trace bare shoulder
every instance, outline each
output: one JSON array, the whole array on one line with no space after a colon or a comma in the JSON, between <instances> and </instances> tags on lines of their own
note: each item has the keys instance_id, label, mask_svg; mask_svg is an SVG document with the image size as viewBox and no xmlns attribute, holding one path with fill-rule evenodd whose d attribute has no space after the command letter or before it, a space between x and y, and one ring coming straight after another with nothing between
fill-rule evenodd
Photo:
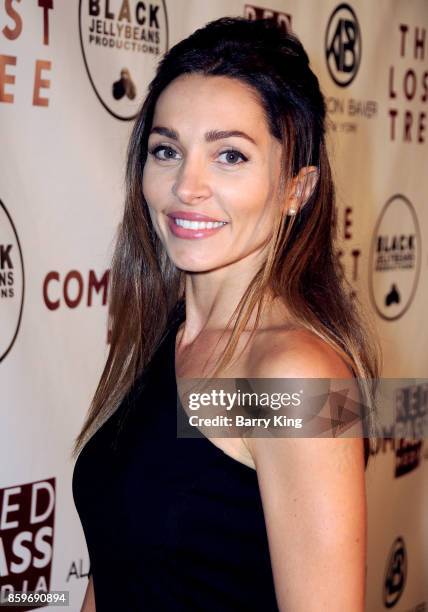
<instances>
[{"instance_id":1,"label":"bare shoulder","mask_svg":"<svg viewBox=\"0 0 428 612\"><path fill-rule=\"evenodd\" d=\"M251 377L261 378L354 378L350 368L336 350L313 332L305 329L285 328L260 334L253 346L250 357L251 365Z\"/></svg>"},{"instance_id":2,"label":"bare shoulder","mask_svg":"<svg viewBox=\"0 0 428 612\"><path fill-rule=\"evenodd\" d=\"M257 351L252 361L252 378L301 378L346 379L346 400L355 406L360 399L358 386L352 371L335 349L314 333L303 329L279 330L274 334L265 334L265 338L259 337L258 346L254 345L253 352ZM342 471L348 468L355 476L355 469L360 475L364 470L364 450L362 436L360 432L361 423L356 423L352 431L357 432L353 438L349 429L347 437L339 438L300 438L286 437L273 439L264 437L247 438L243 440L255 463L261 473L272 468L272 462L281 465L281 470L289 476L289 468L294 474L304 475L308 470L314 476L322 479L318 481L326 483L329 476L334 480L335 467Z\"/></svg>"},{"instance_id":3,"label":"bare shoulder","mask_svg":"<svg viewBox=\"0 0 428 612\"><path fill-rule=\"evenodd\" d=\"M365 569L367 549L367 522L363 439L359 437L249 437L245 442L255 464L266 523L276 592L280 610L304 610L311 609L335 611L343 610L364 611ZM314 334L305 330L291 330L260 334L253 346L252 374L253 378L353 378L352 372L334 348ZM311 583L311 591L307 590L307 583ZM341 575L340 585L336 580Z\"/></svg>"}]
</instances>

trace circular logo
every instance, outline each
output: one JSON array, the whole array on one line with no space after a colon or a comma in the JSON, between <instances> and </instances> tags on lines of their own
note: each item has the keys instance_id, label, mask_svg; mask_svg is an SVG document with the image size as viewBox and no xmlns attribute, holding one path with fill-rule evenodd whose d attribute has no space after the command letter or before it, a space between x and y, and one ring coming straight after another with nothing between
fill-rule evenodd
<instances>
[{"instance_id":1,"label":"circular logo","mask_svg":"<svg viewBox=\"0 0 428 612\"><path fill-rule=\"evenodd\" d=\"M168 48L168 29L167 14L164 0L155 0L148 2L133 0L79 0L79 28L82 53L89 78L97 97L106 110L115 118L126 121L135 118L142 100L145 96L148 83L152 78L158 61Z\"/></svg>"},{"instance_id":2,"label":"circular logo","mask_svg":"<svg viewBox=\"0 0 428 612\"><path fill-rule=\"evenodd\" d=\"M346 87L353 81L358 71L361 59L361 36L359 24L355 13L351 6L345 3L341 3L336 8L330 17L326 30L325 41L325 53L327 66L331 77L336 84L341 87Z\"/></svg>"},{"instance_id":3,"label":"circular logo","mask_svg":"<svg viewBox=\"0 0 428 612\"><path fill-rule=\"evenodd\" d=\"M407 554L403 538L398 536L393 544L388 558L384 583L383 597L385 608L391 608L396 604L400 598L405 588L407 573Z\"/></svg>"},{"instance_id":4,"label":"circular logo","mask_svg":"<svg viewBox=\"0 0 428 612\"><path fill-rule=\"evenodd\" d=\"M387 201L382 210L374 230L370 251L370 269L369 290L372 303L379 316L387 320L395 320L401 317L409 308L413 300L419 280L421 264L421 235L415 210L409 200L402 195L396 194Z\"/></svg>"},{"instance_id":5,"label":"circular logo","mask_svg":"<svg viewBox=\"0 0 428 612\"><path fill-rule=\"evenodd\" d=\"M0 200L0 321L0 362L5 358L11 349L18 334L22 315L24 298L24 272L22 252L17 233L13 221L4 204Z\"/></svg>"}]
</instances>

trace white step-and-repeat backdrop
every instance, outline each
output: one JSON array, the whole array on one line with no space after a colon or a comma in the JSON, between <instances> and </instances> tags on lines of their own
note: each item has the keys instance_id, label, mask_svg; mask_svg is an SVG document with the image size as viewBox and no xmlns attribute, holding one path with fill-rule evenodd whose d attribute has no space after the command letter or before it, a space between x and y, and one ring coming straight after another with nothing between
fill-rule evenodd
<instances>
[{"instance_id":1,"label":"white step-and-repeat backdrop","mask_svg":"<svg viewBox=\"0 0 428 612\"><path fill-rule=\"evenodd\" d=\"M70 590L70 609L78 612L87 583L88 559L84 536L72 499L70 450L97 384L108 349L106 329L108 268L116 229L122 213L125 152L132 122L161 54L198 27L221 16L275 17L279 22L289 23L304 43L327 100L329 115L329 138L337 187L342 263L355 292L366 303L379 333L384 353L383 378L422 378L428 375L426 304L428 299L427 251L428 231L428 4L426 0L354 0L343 3L332 0L258 0L257 6L237 0L12 0L0 0L0 589L4 590ZM368 471L369 537L367 611L421 612L428 608L428 457L426 441L396 439L393 431L381 443ZM124 69L134 85L137 96L129 98L123 85ZM427 411L427 393L420 392L419 414Z\"/></svg>"}]
</instances>

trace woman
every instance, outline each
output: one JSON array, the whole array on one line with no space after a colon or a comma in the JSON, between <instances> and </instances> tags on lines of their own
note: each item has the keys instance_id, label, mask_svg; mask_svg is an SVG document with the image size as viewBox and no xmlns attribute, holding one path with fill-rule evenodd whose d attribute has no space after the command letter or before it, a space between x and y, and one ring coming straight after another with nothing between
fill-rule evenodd
<instances>
[{"instance_id":1,"label":"woman","mask_svg":"<svg viewBox=\"0 0 428 612\"><path fill-rule=\"evenodd\" d=\"M366 438L263 438L239 439L177 438L176 377L333 378L378 379L378 357L354 303L348 299L333 247L334 193L325 143L325 103L301 42L269 20L251 21L240 18L223 18L208 24L174 46L162 59L134 126L128 149L126 205L112 264L110 296L111 347L103 374L74 452L79 454L73 477L73 492L87 540L92 570L82 610L117 610L171 611L312 610L363 611L365 587L366 511L364 472L369 450ZM363 397L373 400L374 386L362 385Z\"/></svg>"}]
</instances>

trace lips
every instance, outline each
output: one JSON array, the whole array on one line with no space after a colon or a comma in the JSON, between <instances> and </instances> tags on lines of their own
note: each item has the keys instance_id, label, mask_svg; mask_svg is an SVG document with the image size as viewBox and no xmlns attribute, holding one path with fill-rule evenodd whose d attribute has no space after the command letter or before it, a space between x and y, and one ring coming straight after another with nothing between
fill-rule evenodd
<instances>
[{"instance_id":1,"label":"lips","mask_svg":"<svg viewBox=\"0 0 428 612\"><path fill-rule=\"evenodd\" d=\"M174 219L179 218L192 221L213 222L225 222L224 220L211 217L202 213L190 211L173 211L170 213L168 213L168 216Z\"/></svg>"},{"instance_id":2,"label":"lips","mask_svg":"<svg viewBox=\"0 0 428 612\"><path fill-rule=\"evenodd\" d=\"M202 238L206 238L218 232L226 226L227 222L216 219L200 213L186 211L180 212L175 211L168 214L168 226L172 234L178 238L185 238L189 239Z\"/></svg>"}]
</instances>

